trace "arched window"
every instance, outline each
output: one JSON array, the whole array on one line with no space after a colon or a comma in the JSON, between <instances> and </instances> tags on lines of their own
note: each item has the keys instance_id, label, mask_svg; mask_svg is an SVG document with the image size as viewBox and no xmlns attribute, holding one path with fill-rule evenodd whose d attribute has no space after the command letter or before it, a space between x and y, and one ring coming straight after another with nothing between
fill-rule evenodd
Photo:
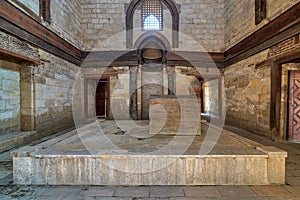
<instances>
[{"instance_id":1,"label":"arched window","mask_svg":"<svg viewBox=\"0 0 300 200\"><path fill-rule=\"evenodd\" d=\"M146 31L155 31L162 30L163 26L162 24L163 18L163 11L162 4L160 0L145 0L142 5L142 29Z\"/></svg>"}]
</instances>

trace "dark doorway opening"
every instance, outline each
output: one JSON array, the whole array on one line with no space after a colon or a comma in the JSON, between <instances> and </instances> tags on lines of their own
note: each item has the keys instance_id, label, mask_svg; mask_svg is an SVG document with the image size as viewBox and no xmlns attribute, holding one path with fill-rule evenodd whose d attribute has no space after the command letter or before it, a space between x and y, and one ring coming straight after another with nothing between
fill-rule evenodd
<instances>
[{"instance_id":1,"label":"dark doorway opening","mask_svg":"<svg viewBox=\"0 0 300 200\"><path fill-rule=\"evenodd\" d=\"M108 80L106 79L102 79L98 81L96 92L96 114L98 118L105 118L107 117L108 105L109 97Z\"/></svg>"}]
</instances>

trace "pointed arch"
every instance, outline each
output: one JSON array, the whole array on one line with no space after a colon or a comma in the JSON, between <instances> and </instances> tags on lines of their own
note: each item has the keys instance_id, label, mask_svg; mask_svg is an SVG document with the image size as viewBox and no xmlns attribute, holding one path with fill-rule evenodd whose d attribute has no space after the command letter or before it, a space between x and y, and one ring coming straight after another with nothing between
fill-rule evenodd
<instances>
[{"instance_id":1,"label":"pointed arch","mask_svg":"<svg viewBox=\"0 0 300 200\"><path fill-rule=\"evenodd\" d=\"M151 43L156 45L162 52L163 56L162 57L162 63L165 63L167 59L166 56L167 52L171 49L171 46L168 40L161 34L153 31L154 32L149 32L145 33L138 38L133 47L137 49L138 62L141 64L143 63L142 54L143 49L149 44Z\"/></svg>"},{"instance_id":2,"label":"pointed arch","mask_svg":"<svg viewBox=\"0 0 300 200\"><path fill-rule=\"evenodd\" d=\"M173 48L177 48L179 43L179 12L176 5L173 1L174 0L161 0L161 1L169 10L172 16L172 46ZM133 46L133 17L136 10L139 5L145 1L143 0L132 0L129 5L126 12L126 34L127 48L132 48Z\"/></svg>"}]
</instances>

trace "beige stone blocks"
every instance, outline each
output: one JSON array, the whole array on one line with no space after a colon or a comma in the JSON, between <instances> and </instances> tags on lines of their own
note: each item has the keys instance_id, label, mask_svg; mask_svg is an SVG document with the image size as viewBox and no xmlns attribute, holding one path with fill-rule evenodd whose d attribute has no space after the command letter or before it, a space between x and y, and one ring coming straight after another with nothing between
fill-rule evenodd
<instances>
[{"instance_id":1,"label":"beige stone blocks","mask_svg":"<svg viewBox=\"0 0 300 200\"><path fill-rule=\"evenodd\" d=\"M204 156L194 155L153 155L149 156L129 155L120 156L116 155L109 156L105 155L94 156L74 155L71 156L47 155L36 154L33 152L40 149L22 149L13 154L14 158L14 183L24 185L257 185L284 184L285 162L279 162L275 165L276 160L272 156L275 152L271 150L272 153L264 155L242 155L238 156L232 155L208 155ZM124 166L123 169L136 169L135 173L120 171L110 167L106 163L114 163L114 165ZM152 171L150 168L159 164L170 163L164 167ZM279 153L277 159L285 160L285 155ZM147 173L141 173L146 169L151 171Z\"/></svg>"},{"instance_id":2,"label":"beige stone blocks","mask_svg":"<svg viewBox=\"0 0 300 200\"><path fill-rule=\"evenodd\" d=\"M224 75L224 79L226 98L226 123L260 134L270 134L270 111L271 91L270 87L271 83L271 75L270 66L267 64L258 68L256 67L256 63L263 62L267 57L268 50L262 52L237 63L225 69Z\"/></svg>"},{"instance_id":3,"label":"beige stone blocks","mask_svg":"<svg viewBox=\"0 0 300 200\"><path fill-rule=\"evenodd\" d=\"M149 118L150 116L149 125L149 133L152 134L181 135L201 135L201 107L200 100L195 96L150 96L150 101Z\"/></svg>"},{"instance_id":4,"label":"beige stone blocks","mask_svg":"<svg viewBox=\"0 0 300 200\"><path fill-rule=\"evenodd\" d=\"M258 149L268 154L268 161L267 165L268 169L268 180L271 184L275 184L284 183L285 181L285 158L287 158L287 152L272 146L262 146L264 147L259 147Z\"/></svg>"},{"instance_id":5,"label":"beige stone blocks","mask_svg":"<svg viewBox=\"0 0 300 200\"><path fill-rule=\"evenodd\" d=\"M225 1L225 15L226 19L225 36L225 49L231 47L249 35L268 23L286 11L294 5L300 2L300 0L281 1L271 0L267 2L267 18L257 25L255 25L255 1Z\"/></svg>"}]
</instances>

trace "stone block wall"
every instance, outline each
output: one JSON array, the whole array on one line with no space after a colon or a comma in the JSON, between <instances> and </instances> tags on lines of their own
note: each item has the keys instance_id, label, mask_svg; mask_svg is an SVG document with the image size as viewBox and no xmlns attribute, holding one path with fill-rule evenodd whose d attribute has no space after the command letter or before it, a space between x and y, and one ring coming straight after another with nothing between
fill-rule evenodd
<instances>
[{"instance_id":1,"label":"stone block wall","mask_svg":"<svg viewBox=\"0 0 300 200\"><path fill-rule=\"evenodd\" d=\"M203 47L204 50L211 52L218 52L222 51L224 44L224 37L225 19L224 14L225 0L207 0L195 1L177 0L176 3L181 4L180 25L180 33L183 33L190 37ZM180 38L180 42L184 44L186 42ZM197 51L197 49L190 49L190 51Z\"/></svg>"},{"instance_id":2,"label":"stone block wall","mask_svg":"<svg viewBox=\"0 0 300 200\"><path fill-rule=\"evenodd\" d=\"M175 73L176 73L175 77L176 77L175 81L176 89L176 95L191 95L191 86L194 81L195 83L195 77L193 76L188 76L184 74L182 74L180 69L176 69ZM200 88L200 85L199 86Z\"/></svg>"},{"instance_id":3,"label":"stone block wall","mask_svg":"<svg viewBox=\"0 0 300 200\"><path fill-rule=\"evenodd\" d=\"M46 23L44 23L45 26L49 28L60 36L74 45L78 48L82 47L80 43L81 33L80 25L81 21L81 7L80 0L52 0L50 1L51 17L51 21L50 25Z\"/></svg>"},{"instance_id":4,"label":"stone block wall","mask_svg":"<svg viewBox=\"0 0 300 200\"><path fill-rule=\"evenodd\" d=\"M103 50L99 45L103 41L120 33L120 35L111 40L113 43L116 38L119 44L114 46L124 50L126 47L125 28L126 30L125 20L125 4L131 2L128 0L117 0L112 3L111 1L103 0L92 0L90 1L81 1L82 11L82 44L84 50ZM180 25L180 32L190 37L202 46L204 50L211 51L221 51L224 43L224 36L223 38L225 24L224 23L224 0L207 0L199 2L193 2L181 0L177 0L176 3L181 4ZM165 9L164 14L164 29L171 29L171 16L168 10ZM140 10L137 10L134 17L134 28L141 29L141 21ZM186 37L180 36L180 48L184 46L191 46L190 42ZM143 33L139 31L135 31L134 36L135 40ZM170 32L167 31L162 33L170 36ZM192 50L199 51L199 49L189 49ZM171 39L169 41L171 44Z\"/></svg>"},{"instance_id":5,"label":"stone block wall","mask_svg":"<svg viewBox=\"0 0 300 200\"><path fill-rule=\"evenodd\" d=\"M194 1L176 0L175 3L179 4L180 12L180 41L179 45L181 50L199 51L222 52L231 47L252 33L271 21L300 1L300 0L293 0L285 1L271 0L267 1L267 18L257 25L255 25L255 0L248 1L244 0L240 1L212 0ZM112 1L102 0L81 0L67 1L51 0L51 23L42 22L44 25L77 47L87 51L92 50L117 50L122 50L126 49L125 24L125 5L131 2L128 0L116 0ZM27 6L35 13L39 15L39 0L18 0L22 3ZM171 16L167 8L164 8L164 22L163 26L166 30L171 29ZM134 28L141 29L141 23L140 10L138 9L135 14L134 21ZM138 31L134 31L134 41L144 32ZM171 38L171 32L166 31L162 32L167 38ZM102 47L100 44L110 37L114 37Z\"/></svg>"},{"instance_id":6,"label":"stone block wall","mask_svg":"<svg viewBox=\"0 0 300 200\"><path fill-rule=\"evenodd\" d=\"M20 124L22 131L31 131L36 130L39 138L51 134L56 133L70 127L74 126L72 111L72 99L74 88L73 88L77 71L79 70L79 67L60 58L35 47L23 41L0 31L0 48L7 50L20 55L40 61L38 64L26 64L19 66L20 70L16 68L13 73L6 70L1 77L5 75L5 77L1 78L1 87L4 88L3 86L11 88L12 92L8 93L8 96L14 99L16 109L15 109L14 113L20 113L21 117L19 124ZM14 78L14 84L10 79ZM5 97L5 95L1 95L1 99ZM8 67L4 63L3 67Z\"/></svg>"},{"instance_id":7,"label":"stone block wall","mask_svg":"<svg viewBox=\"0 0 300 200\"><path fill-rule=\"evenodd\" d=\"M74 45L79 48L81 47L80 41L80 37L81 33L80 34L81 12L81 7L80 0L50 0L50 12L51 20L50 24L41 20L41 23L48 28L60 36ZM18 0L18 2L22 4L32 11L36 16L31 16L35 18L41 19L39 6L39 0ZM7 0L11 3L29 15L26 11L15 2L15 0Z\"/></svg>"},{"instance_id":8,"label":"stone block wall","mask_svg":"<svg viewBox=\"0 0 300 200\"><path fill-rule=\"evenodd\" d=\"M248 0L242 0L240 1L225 1L225 15L226 19L225 22L226 26L225 31L225 49L229 48L236 44L249 35L268 23L286 11L294 5L300 2L300 0L290 0L286 1L270 0L267 1L267 15L266 19L259 24L255 25L255 0L246 1Z\"/></svg>"},{"instance_id":9,"label":"stone block wall","mask_svg":"<svg viewBox=\"0 0 300 200\"><path fill-rule=\"evenodd\" d=\"M19 66L16 64L1 60L0 61L0 134L14 132L20 130L20 75Z\"/></svg>"},{"instance_id":10,"label":"stone block wall","mask_svg":"<svg viewBox=\"0 0 300 200\"><path fill-rule=\"evenodd\" d=\"M96 45L109 38L125 30L125 17L124 4L130 2L127 0L117 0L113 1L103 0L81 0L82 14L82 22L81 26L82 38L83 50L94 50L100 47Z\"/></svg>"},{"instance_id":11,"label":"stone block wall","mask_svg":"<svg viewBox=\"0 0 300 200\"><path fill-rule=\"evenodd\" d=\"M87 92L88 98L87 96L88 102L88 119L92 119L91 120L96 118L96 102L95 100L97 87L98 85L98 80L90 79L91 80L87 80L87 84L88 84L87 88Z\"/></svg>"},{"instance_id":12,"label":"stone block wall","mask_svg":"<svg viewBox=\"0 0 300 200\"><path fill-rule=\"evenodd\" d=\"M36 66L34 69L34 78L36 98L35 106L36 108L36 130L41 134L49 134L55 133L60 131L74 126L72 111L72 100L76 75L77 71L80 69L75 65L55 56L41 50L39 50L40 57L42 61L41 65Z\"/></svg>"},{"instance_id":13,"label":"stone block wall","mask_svg":"<svg viewBox=\"0 0 300 200\"><path fill-rule=\"evenodd\" d=\"M267 59L268 50L262 52L247 59L237 63L225 69L224 77L226 97L227 100L226 105L227 109L226 114L226 123L232 125L246 129L256 133L270 135L270 93L271 75L270 66L266 65L257 67L257 63L261 62Z\"/></svg>"},{"instance_id":14,"label":"stone block wall","mask_svg":"<svg viewBox=\"0 0 300 200\"><path fill-rule=\"evenodd\" d=\"M265 61L290 53L288 54L299 51L300 46L299 39L300 35L295 36L251 57L232 65L225 69L224 77L226 96L226 123L232 125L252 131L261 134L272 136L270 129L270 112L271 90L271 68L270 63ZM287 86L288 82L288 70L300 69L298 65L286 64L288 65L283 65L282 76L282 93L280 129L280 134L283 139L286 135L287 126L286 122L287 118L287 94L288 90Z\"/></svg>"},{"instance_id":15,"label":"stone block wall","mask_svg":"<svg viewBox=\"0 0 300 200\"><path fill-rule=\"evenodd\" d=\"M149 127L149 134L175 135L201 135L201 118L200 120L201 104L200 99L193 95L186 96L150 96Z\"/></svg>"}]
</instances>

